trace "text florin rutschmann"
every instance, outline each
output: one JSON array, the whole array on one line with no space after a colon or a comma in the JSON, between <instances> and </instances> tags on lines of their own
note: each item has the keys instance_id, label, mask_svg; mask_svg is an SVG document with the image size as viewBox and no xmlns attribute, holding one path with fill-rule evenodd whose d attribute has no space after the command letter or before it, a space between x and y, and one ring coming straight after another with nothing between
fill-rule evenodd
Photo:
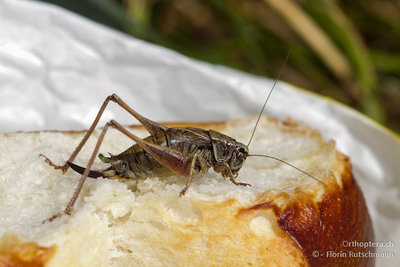
<instances>
[{"instance_id":1,"label":"text florin rutschmann","mask_svg":"<svg viewBox=\"0 0 400 267\"><path fill-rule=\"evenodd\" d=\"M343 257L372 258L394 258L394 252L379 252L363 251L365 252L357 251L327 251L323 252L316 250L311 253L314 258L320 257L335 258ZM343 241L342 246L349 248L394 248L394 241Z\"/></svg>"},{"instance_id":2,"label":"text florin rutschmann","mask_svg":"<svg viewBox=\"0 0 400 267\"><path fill-rule=\"evenodd\" d=\"M353 258L357 257L358 258L392 258L394 257L394 253L392 252L369 252L371 251L363 252L355 252L351 251L347 252L341 252L343 251L337 252L331 251L327 251L325 255L325 257L330 258L346 257ZM322 256L323 256L323 254L319 254Z\"/></svg>"}]
</instances>

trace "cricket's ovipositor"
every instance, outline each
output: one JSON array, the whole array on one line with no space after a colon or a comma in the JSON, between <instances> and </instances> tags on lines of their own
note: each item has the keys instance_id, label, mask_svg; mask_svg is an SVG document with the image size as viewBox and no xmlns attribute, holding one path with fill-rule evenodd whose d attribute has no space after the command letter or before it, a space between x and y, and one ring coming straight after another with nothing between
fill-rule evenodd
<instances>
[{"instance_id":1,"label":"cricket's ovipositor","mask_svg":"<svg viewBox=\"0 0 400 267\"><path fill-rule=\"evenodd\" d=\"M233 184L243 186L250 186L250 184L238 182L235 180L247 157L256 156L271 158L286 164L309 176L324 185L319 179L284 161L274 157L265 155L251 155L248 148L269 98L277 80L276 80L262 108L249 141L247 145L217 131L190 127L167 127L144 117L132 109L119 97L115 94L108 96L103 103L95 119L79 144L64 165L56 165L49 158L42 154L39 155L44 157L47 163L57 169L61 169L65 173L69 167L83 175L72 197L64 211L56 214L45 221L51 221L65 214L70 214L73 206L77 199L87 177L95 178L100 177L115 179L132 179L136 180L154 177L165 177L177 175L187 177L186 185L179 194L183 196L190 186L192 177L201 172L205 173L211 168L225 178L229 178ZM99 136L95 147L86 168L77 165L72 163L94 130L102 115L109 101L115 102L138 120L150 134L147 138L141 139L114 120L109 121L102 130ZM99 153L99 157L102 162L111 164L111 166L103 170L90 170L106 133L110 125L136 142L134 145L117 155L111 155L107 157Z\"/></svg>"}]
</instances>

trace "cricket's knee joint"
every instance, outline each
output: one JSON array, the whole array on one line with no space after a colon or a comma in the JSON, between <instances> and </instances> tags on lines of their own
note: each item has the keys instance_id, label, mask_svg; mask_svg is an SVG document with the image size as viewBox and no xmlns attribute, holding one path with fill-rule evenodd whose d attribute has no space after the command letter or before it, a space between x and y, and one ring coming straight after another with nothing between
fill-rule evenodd
<instances>
[{"instance_id":1,"label":"cricket's knee joint","mask_svg":"<svg viewBox=\"0 0 400 267\"><path fill-rule=\"evenodd\" d=\"M107 124L108 126L115 127L117 126L117 122L116 121L112 119L113 120L110 120Z\"/></svg>"},{"instance_id":2,"label":"cricket's knee joint","mask_svg":"<svg viewBox=\"0 0 400 267\"><path fill-rule=\"evenodd\" d=\"M120 97L118 95L114 94L113 94L109 96L108 99L114 102L119 102L120 101Z\"/></svg>"}]
</instances>

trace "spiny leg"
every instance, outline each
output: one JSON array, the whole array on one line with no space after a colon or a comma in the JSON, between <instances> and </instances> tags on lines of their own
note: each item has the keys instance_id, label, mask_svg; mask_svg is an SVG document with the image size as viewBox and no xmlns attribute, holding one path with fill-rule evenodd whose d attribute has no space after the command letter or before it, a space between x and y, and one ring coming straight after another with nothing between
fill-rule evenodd
<instances>
[{"instance_id":1,"label":"spiny leg","mask_svg":"<svg viewBox=\"0 0 400 267\"><path fill-rule=\"evenodd\" d=\"M114 94L110 97L112 97L112 101L113 101L119 105L138 120L146 129L152 136L156 135L159 131L165 131L169 128L165 126L146 118L141 115L135 111L121 99L115 94Z\"/></svg>"},{"instance_id":2,"label":"spiny leg","mask_svg":"<svg viewBox=\"0 0 400 267\"><path fill-rule=\"evenodd\" d=\"M92 154L88 164L78 184L77 188L76 188L72 197L69 202L64 211L60 212L45 220L42 223L53 221L53 220L66 214L70 215L71 213L72 208L76 201L82 188L84 183L87 178L94 161L104 137L107 130L111 123L107 123L102 130Z\"/></svg>"},{"instance_id":3,"label":"spiny leg","mask_svg":"<svg viewBox=\"0 0 400 267\"><path fill-rule=\"evenodd\" d=\"M207 172L208 168L207 169L205 159L200 156L199 152L196 152L192 160L191 167L191 171L186 184L185 188L180 192L180 196L183 196L191 185L191 180L194 174L193 175L194 166L195 168L195 164L197 161L199 168L200 166L200 171L204 173Z\"/></svg>"},{"instance_id":4,"label":"spiny leg","mask_svg":"<svg viewBox=\"0 0 400 267\"><path fill-rule=\"evenodd\" d=\"M74 160L93 132L110 100L116 103L128 112L138 120L148 131L151 135L155 135L158 132L162 130L167 130L168 128L164 126L146 118L142 116L127 105L120 97L114 94L107 97L100 108L98 113L95 119L87 132L79 144L66 162L62 165L57 165L52 162L48 157L42 154L38 155L43 157L48 164L56 169L61 169L64 174L69 167L68 162L72 162Z\"/></svg>"}]
</instances>

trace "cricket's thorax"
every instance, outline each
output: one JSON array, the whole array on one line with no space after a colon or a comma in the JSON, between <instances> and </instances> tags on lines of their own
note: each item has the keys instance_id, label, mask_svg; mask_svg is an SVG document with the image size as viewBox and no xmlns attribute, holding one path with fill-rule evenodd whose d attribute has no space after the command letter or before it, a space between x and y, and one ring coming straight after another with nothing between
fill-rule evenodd
<instances>
[{"instance_id":1,"label":"cricket's thorax","mask_svg":"<svg viewBox=\"0 0 400 267\"><path fill-rule=\"evenodd\" d=\"M135 144L120 154L106 157L100 154L99 156L102 161L113 165L103 172L104 177L120 179L143 179L153 177L166 177L176 175L174 172L163 166L141 147ZM170 128L165 131L159 131L156 135L147 137L143 139L144 141L162 146L168 147L172 149L180 152L184 155L192 159L197 151L199 157L204 158L205 166L207 170L212 166L214 158L211 139L208 131L195 128ZM196 161L193 172L194 176L201 170Z\"/></svg>"}]
</instances>

